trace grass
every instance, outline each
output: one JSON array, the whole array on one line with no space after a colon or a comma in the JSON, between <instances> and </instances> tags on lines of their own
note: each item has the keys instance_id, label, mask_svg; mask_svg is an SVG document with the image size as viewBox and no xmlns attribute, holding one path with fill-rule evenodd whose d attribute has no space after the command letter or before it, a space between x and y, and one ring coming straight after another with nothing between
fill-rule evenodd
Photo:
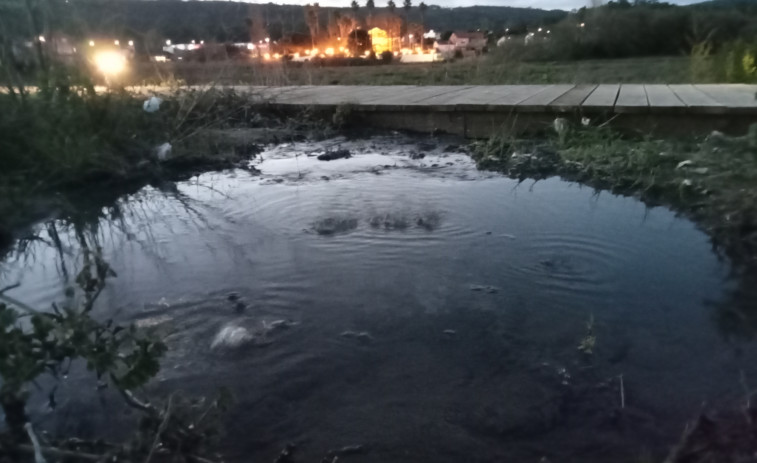
<instances>
[{"instance_id":1,"label":"grass","mask_svg":"<svg viewBox=\"0 0 757 463\"><path fill-rule=\"evenodd\" d=\"M0 250L10 244L15 231L67 203L68 199L97 192L104 198L112 198L115 192L125 192L144 186L187 177L195 173L244 165L244 161L258 152L257 140L237 137L222 138L216 134L219 129L238 127L289 127L287 119L252 108L249 97L240 95L231 90L178 90L169 92L157 112L149 113L143 110L144 97L122 91L96 92L90 87L56 87L33 93L0 93L0 155ZM158 158L155 147L165 143L171 143L171 155L163 161ZM298 120L296 129L304 123Z\"/></svg>"},{"instance_id":2,"label":"grass","mask_svg":"<svg viewBox=\"0 0 757 463\"><path fill-rule=\"evenodd\" d=\"M517 140L500 135L474 145L474 155L480 167L504 172L517 179L542 178L556 175L620 194L635 196L651 205L667 205L694 220L712 239L715 246L726 254L738 267L752 271L757 269L757 146L757 125L753 125L747 135L740 137L728 137L716 132L702 140L655 139L623 136L606 128L571 128L561 137L554 136L539 140Z\"/></svg>"},{"instance_id":3,"label":"grass","mask_svg":"<svg viewBox=\"0 0 757 463\"><path fill-rule=\"evenodd\" d=\"M160 64L142 63L135 67L128 81L134 84L148 83L157 84L167 81L176 81L192 85L213 82L228 84L272 85L474 85L584 83L692 83L691 59L686 56L574 61L566 62L525 62L496 53L485 56L446 63L412 64L393 64L366 66L318 66L314 64L290 63L254 63L239 61L196 63L185 63L177 62ZM703 75L698 81L707 81Z\"/></svg>"}]
</instances>

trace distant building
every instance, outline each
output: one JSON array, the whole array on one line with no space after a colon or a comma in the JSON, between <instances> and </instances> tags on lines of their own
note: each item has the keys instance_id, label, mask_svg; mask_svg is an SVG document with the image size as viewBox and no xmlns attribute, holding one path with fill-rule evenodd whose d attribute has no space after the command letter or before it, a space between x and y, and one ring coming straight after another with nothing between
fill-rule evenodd
<instances>
[{"instance_id":1,"label":"distant building","mask_svg":"<svg viewBox=\"0 0 757 463\"><path fill-rule=\"evenodd\" d=\"M450 37L449 42L455 45L455 49L481 51L486 47L487 41L483 32L471 32L455 31Z\"/></svg>"},{"instance_id":2,"label":"distant building","mask_svg":"<svg viewBox=\"0 0 757 463\"><path fill-rule=\"evenodd\" d=\"M449 55L453 54L456 48L455 44L450 41L440 41L435 41L434 47L436 52L443 55Z\"/></svg>"}]
</instances>

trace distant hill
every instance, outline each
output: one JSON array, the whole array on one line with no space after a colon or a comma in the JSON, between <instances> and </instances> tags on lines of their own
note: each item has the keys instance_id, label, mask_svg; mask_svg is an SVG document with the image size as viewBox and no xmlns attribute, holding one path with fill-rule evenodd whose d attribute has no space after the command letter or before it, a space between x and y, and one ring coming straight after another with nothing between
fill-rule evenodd
<instances>
[{"instance_id":1,"label":"distant hill","mask_svg":"<svg viewBox=\"0 0 757 463\"><path fill-rule=\"evenodd\" d=\"M246 41L250 38L250 24L262 24L273 35L308 32L303 7L298 5L256 4L238 2L204 1L177 1L163 0L151 1L129 0L69 0L66 4L66 15L75 18L75 26L69 28L69 32L79 36L139 36L166 37L178 42L191 40ZM509 27L541 25L552 24L564 18L568 13L560 10L549 11L529 8L478 6L448 9L430 5L424 14L426 27L437 30L503 29ZM349 8L320 7L321 28L326 29L331 12L336 11L364 18L370 13L363 4L356 13ZM409 14L411 22L421 22L421 17L416 4ZM396 1L398 15L405 16L400 1ZM387 8L375 8L373 14L387 13Z\"/></svg>"},{"instance_id":2,"label":"distant hill","mask_svg":"<svg viewBox=\"0 0 757 463\"><path fill-rule=\"evenodd\" d=\"M711 0L689 5L688 8L697 9L711 9L734 10L750 13L757 13L757 0Z\"/></svg>"}]
</instances>

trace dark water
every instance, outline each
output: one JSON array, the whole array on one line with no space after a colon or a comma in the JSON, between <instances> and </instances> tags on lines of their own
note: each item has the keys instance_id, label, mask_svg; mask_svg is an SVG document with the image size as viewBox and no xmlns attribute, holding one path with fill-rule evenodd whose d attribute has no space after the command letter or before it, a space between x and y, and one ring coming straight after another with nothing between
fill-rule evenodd
<instances>
[{"instance_id":1,"label":"dark water","mask_svg":"<svg viewBox=\"0 0 757 463\"><path fill-rule=\"evenodd\" d=\"M260 177L242 171L202 175L169 192L146 189L121 201L117 217L90 224L89 230L117 274L99 301L101 315L158 329L170 348L152 393L181 389L200 396L227 385L238 400L228 419L222 452L232 461L272 461L287 442L297 442L296 461L317 462L331 449L361 443L363 452L339 460L361 462L558 461L637 461L641 455L662 455L705 405L731 407L743 397L741 377L757 379L751 343L732 341L717 320L729 294L728 263L717 260L704 233L664 208L648 209L634 199L616 197L555 179L523 185L494 173L478 172L468 157L441 144L416 161L408 156L422 151L417 140L391 136L340 143L355 154L354 158L323 163L308 155L338 143L281 146L264 152ZM23 284L9 294L37 307L62 298L64 271L75 275L78 247L72 231L59 224L64 254L39 241L4 264L2 279ZM75 423L83 434L113 420L111 409L89 382L71 378L59 400L66 415L53 426ZM219 332L230 326L247 341L240 347L211 347ZM592 356L577 351L592 319L597 342ZM239 294L245 310L226 299L231 291ZM295 326L270 328L278 320L291 320ZM52 422L40 407L41 422ZM621 408L621 374L625 407Z\"/></svg>"}]
</instances>

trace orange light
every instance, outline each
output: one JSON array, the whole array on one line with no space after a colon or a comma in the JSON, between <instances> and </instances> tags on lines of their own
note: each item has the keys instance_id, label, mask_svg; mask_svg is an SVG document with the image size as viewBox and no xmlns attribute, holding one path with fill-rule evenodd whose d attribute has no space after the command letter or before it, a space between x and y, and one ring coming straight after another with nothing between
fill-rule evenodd
<instances>
[{"instance_id":1,"label":"orange light","mask_svg":"<svg viewBox=\"0 0 757 463\"><path fill-rule=\"evenodd\" d=\"M334 54L334 49L330 47L325 50L325 54L329 56L333 56Z\"/></svg>"}]
</instances>

